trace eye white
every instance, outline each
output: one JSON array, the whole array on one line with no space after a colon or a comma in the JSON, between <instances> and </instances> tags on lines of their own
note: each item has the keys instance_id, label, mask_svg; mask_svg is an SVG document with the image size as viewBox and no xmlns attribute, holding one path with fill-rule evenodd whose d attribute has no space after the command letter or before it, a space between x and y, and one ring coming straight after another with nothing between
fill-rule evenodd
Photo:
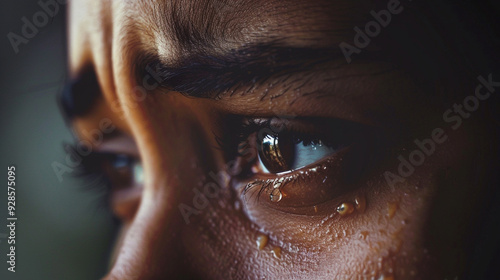
<instances>
[{"instance_id":1,"label":"eye white","mask_svg":"<svg viewBox=\"0 0 500 280\"><path fill-rule=\"evenodd\" d=\"M144 183L144 175L142 163L139 161L135 161L133 164L133 179L135 184L140 185Z\"/></svg>"},{"instance_id":2,"label":"eye white","mask_svg":"<svg viewBox=\"0 0 500 280\"><path fill-rule=\"evenodd\" d=\"M317 143L312 143L308 145L305 145L301 142L295 145L294 158L292 166L291 165L292 170L298 169L307 166L316 162L336 152L334 148L327 146L320 141Z\"/></svg>"},{"instance_id":3,"label":"eye white","mask_svg":"<svg viewBox=\"0 0 500 280\"><path fill-rule=\"evenodd\" d=\"M284 171L285 172L296 170L314 163L337 152L338 150L326 145L320 140L318 143L312 143L305 145L302 141L294 145L294 154L292 164L290 167L290 170ZM267 169L262 160L259 153L259 158L258 167L255 171L259 170L263 173L268 174L272 173Z\"/></svg>"}]
</instances>

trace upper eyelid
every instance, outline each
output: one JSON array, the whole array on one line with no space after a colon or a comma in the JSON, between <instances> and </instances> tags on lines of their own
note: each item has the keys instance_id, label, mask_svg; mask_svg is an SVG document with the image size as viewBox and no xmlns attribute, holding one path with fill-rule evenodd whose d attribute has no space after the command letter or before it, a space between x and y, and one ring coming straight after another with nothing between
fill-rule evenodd
<instances>
[{"instance_id":1,"label":"upper eyelid","mask_svg":"<svg viewBox=\"0 0 500 280\"><path fill-rule=\"evenodd\" d=\"M133 138L121 132L117 132L116 134L110 135L103 140L95 149L97 152L108 153L120 154L124 154L132 156L136 158L140 158L140 153L138 149L137 145L133 139Z\"/></svg>"}]
</instances>

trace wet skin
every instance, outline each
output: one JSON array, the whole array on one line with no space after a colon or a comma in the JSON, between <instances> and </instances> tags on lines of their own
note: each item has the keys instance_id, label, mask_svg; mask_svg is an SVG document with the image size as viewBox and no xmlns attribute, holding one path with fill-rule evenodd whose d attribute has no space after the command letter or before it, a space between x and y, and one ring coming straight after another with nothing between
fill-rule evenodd
<instances>
[{"instance_id":1,"label":"wet skin","mask_svg":"<svg viewBox=\"0 0 500 280\"><path fill-rule=\"evenodd\" d=\"M131 169L111 165L105 172L112 177L111 207L123 225L107 279L162 279L166 277L220 279L364 279L385 277L399 279L435 279L452 278L462 273L466 259L461 245L479 198L472 167L483 129L473 117L455 131L441 118L448 105L428 101L437 87L421 87L410 72L390 61L361 57L349 64L338 50L339 42L352 42L354 26L362 26L372 6L367 2L331 1L244 1L227 6L214 2L192 1L94 1L78 0L69 5L69 70L71 78L77 80L90 71L95 73L100 90L88 111L72 118L71 122L80 139L93 141L86 132L98 129L102 120L111 120L113 133L104 133L104 141L94 141L93 151L128 155L141 164L143 179L135 178ZM384 176L386 170L398 175L399 155L406 156L415 149L414 139L432 139L432 130L442 127L444 132L443 141L412 174L391 187ZM277 163L265 155L258 132L273 126L279 137L271 133L268 139L277 140L284 159L298 147L311 147L303 139L308 137L327 148L312 151L298 166ZM237 65L248 58L263 68L249 66L235 76L198 66L221 58ZM223 76L220 88L195 88ZM474 93L474 82L464 82L455 88ZM239 134L244 134L246 149L238 154ZM252 81L253 71L261 71L269 76ZM255 127L248 135L240 132L242 126ZM374 45L362 52L370 53L380 47ZM212 192L204 190L211 181ZM216 180L209 174L223 174ZM160 70L161 80L153 77Z\"/></svg>"}]
</instances>

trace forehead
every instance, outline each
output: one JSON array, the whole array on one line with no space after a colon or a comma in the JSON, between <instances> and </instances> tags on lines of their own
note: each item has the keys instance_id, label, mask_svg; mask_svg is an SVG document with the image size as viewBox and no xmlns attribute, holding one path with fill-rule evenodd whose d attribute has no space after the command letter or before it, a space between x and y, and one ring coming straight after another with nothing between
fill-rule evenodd
<instances>
[{"instance_id":1,"label":"forehead","mask_svg":"<svg viewBox=\"0 0 500 280\"><path fill-rule=\"evenodd\" d=\"M168 65L173 65L192 55L218 55L241 49L248 45L271 42L286 47L331 48L337 50L340 42L352 40L354 26L365 21L373 5L366 1L324 0L303 1L295 0L272 1L248 0L225 1L207 0L186 1L182 0L158 1L113 1L74 0L69 3L69 70L70 78L77 78L85 68L94 70L102 93L108 104L114 104L125 97L131 87L127 83L132 80L136 69L142 69L141 64L153 56Z\"/></svg>"},{"instance_id":2,"label":"forehead","mask_svg":"<svg viewBox=\"0 0 500 280\"><path fill-rule=\"evenodd\" d=\"M142 48L159 55L167 61L194 51L207 53L227 50L255 42L270 41L278 41L286 45L312 45L323 46L338 43L341 37L353 26L353 22L361 19L359 15L368 12L368 6L359 1L264 1L254 0L220 1L208 0L186 1L177 0L171 1L103 1L77 0L70 3L70 33L71 65L79 65L83 59L101 60L105 57L110 57L113 52L122 51L132 48Z\"/></svg>"}]
</instances>

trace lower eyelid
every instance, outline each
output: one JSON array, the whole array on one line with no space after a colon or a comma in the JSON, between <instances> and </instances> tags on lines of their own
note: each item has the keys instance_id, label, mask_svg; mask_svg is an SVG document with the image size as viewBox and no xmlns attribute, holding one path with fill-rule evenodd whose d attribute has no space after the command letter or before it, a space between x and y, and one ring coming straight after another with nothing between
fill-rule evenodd
<instances>
[{"instance_id":1,"label":"lower eyelid","mask_svg":"<svg viewBox=\"0 0 500 280\"><path fill-rule=\"evenodd\" d=\"M362 187L361 181L374 171L390 150L382 138L367 137L367 141L356 143L344 148L322 160L314 164L304 168L271 176L270 175L262 176L242 189L243 199L249 203L256 203L285 212L290 211L297 213L310 211L306 209L330 201L335 201L344 195ZM279 190L282 196L280 200L272 203L270 196L276 184L281 180L286 183L279 186Z\"/></svg>"},{"instance_id":2,"label":"lower eyelid","mask_svg":"<svg viewBox=\"0 0 500 280\"><path fill-rule=\"evenodd\" d=\"M297 170L278 174L277 176L268 176L264 179L258 179L243 186L241 192L243 199L249 203L263 203L270 204L271 207L304 207L318 204L335 197L348 190L342 189L340 185L342 174L342 169L341 165L343 154L347 153L349 149L344 149L341 153L333 155L311 166ZM278 197L281 193L281 198L272 202L272 197L273 191Z\"/></svg>"}]
</instances>

